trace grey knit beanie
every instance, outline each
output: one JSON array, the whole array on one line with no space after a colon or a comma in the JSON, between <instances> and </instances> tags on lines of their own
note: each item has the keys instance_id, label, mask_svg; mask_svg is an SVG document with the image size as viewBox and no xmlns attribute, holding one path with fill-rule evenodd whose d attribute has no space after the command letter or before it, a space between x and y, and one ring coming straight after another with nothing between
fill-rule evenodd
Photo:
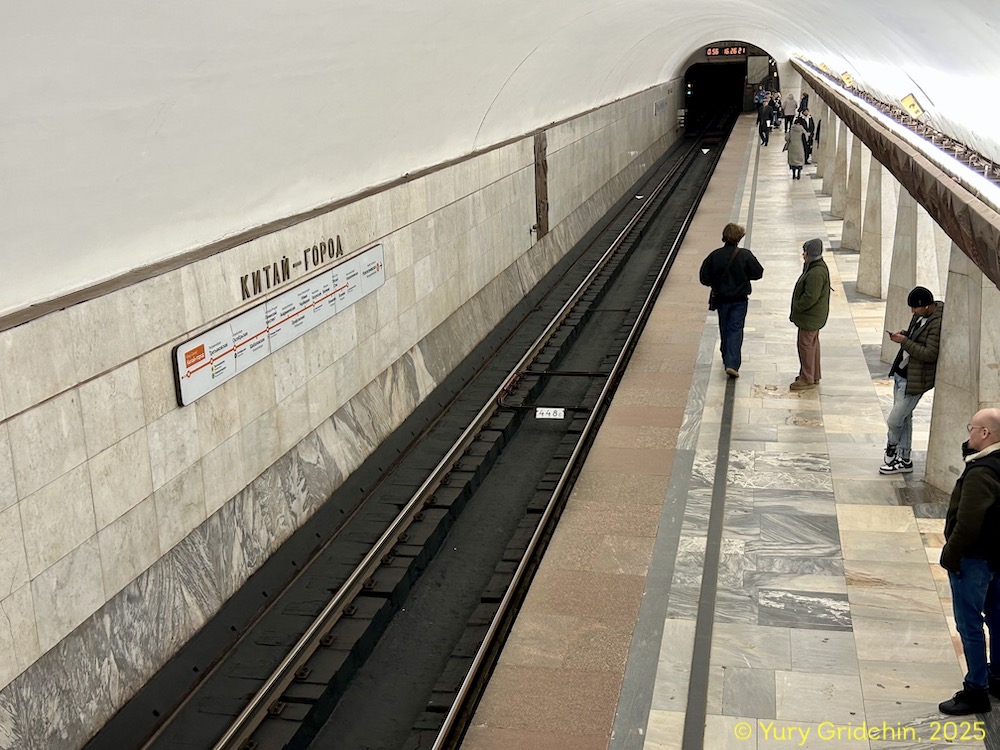
<instances>
[{"instance_id":1,"label":"grey knit beanie","mask_svg":"<svg viewBox=\"0 0 1000 750\"><path fill-rule=\"evenodd\" d=\"M822 240L818 238L807 240L803 245L803 249L808 258L816 258L821 256L823 252L823 245Z\"/></svg>"}]
</instances>

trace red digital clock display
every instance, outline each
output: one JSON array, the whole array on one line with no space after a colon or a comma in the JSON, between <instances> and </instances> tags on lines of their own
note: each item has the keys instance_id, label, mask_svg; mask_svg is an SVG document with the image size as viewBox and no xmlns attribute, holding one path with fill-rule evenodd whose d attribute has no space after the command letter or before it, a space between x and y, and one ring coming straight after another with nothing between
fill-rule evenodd
<instances>
[{"instance_id":1,"label":"red digital clock display","mask_svg":"<svg viewBox=\"0 0 1000 750\"><path fill-rule=\"evenodd\" d=\"M706 48L706 56L711 57L742 56L747 55L747 48L744 46L724 46L722 47L716 46Z\"/></svg>"}]
</instances>

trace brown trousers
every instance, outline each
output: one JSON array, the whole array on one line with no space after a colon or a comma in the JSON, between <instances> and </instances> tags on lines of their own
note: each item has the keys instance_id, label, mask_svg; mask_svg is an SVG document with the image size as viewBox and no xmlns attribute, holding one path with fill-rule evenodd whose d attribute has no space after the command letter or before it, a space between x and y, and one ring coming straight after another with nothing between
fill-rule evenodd
<instances>
[{"instance_id":1,"label":"brown trousers","mask_svg":"<svg viewBox=\"0 0 1000 750\"><path fill-rule=\"evenodd\" d=\"M813 384L818 383L821 377L819 331L808 331L798 328L797 347L800 364L799 378L805 382Z\"/></svg>"}]
</instances>

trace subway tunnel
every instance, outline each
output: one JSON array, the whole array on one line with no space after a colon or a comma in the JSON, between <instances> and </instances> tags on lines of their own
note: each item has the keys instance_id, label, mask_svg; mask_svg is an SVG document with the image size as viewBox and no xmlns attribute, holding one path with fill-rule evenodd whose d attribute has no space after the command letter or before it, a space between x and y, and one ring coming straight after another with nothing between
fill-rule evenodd
<instances>
[{"instance_id":1,"label":"subway tunnel","mask_svg":"<svg viewBox=\"0 0 1000 750\"><path fill-rule=\"evenodd\" d=\"M763 2L504 2L487 7L444 1L420 6L305 3L285 9L257 3L136 7L102 0L84 7L18 6L0 12L3 108L0 112L0 251L7 273L0 289L0 569L8 572L0 600L0 748L82 748L326 500L658 158L722 109L753 117L753 92L760 86L797 97L809 91L824 129L865 145L864 165L881 162L937 223L945 249L934 276L943 285L960 263L969 281L971 320L990 320L999 279L1000 104L994 95L1000 9L987 0L940 4L846 2L822 7ZM218 382L187 392L183 376L206 356L183 346L364 255L378 281L366 298L241 372L218 370ZM940 401L963 411L998 400L987 329L976 329L975 383L955 383ZM927 482L943 491L957 474L955 459L932 447L927 460ZM873 300L890 297L888 257L872 292ZM931 431L954 443L958 428L938 416ZM853 206L861 215L862 177Z\"/></svg>"}]
</instances>

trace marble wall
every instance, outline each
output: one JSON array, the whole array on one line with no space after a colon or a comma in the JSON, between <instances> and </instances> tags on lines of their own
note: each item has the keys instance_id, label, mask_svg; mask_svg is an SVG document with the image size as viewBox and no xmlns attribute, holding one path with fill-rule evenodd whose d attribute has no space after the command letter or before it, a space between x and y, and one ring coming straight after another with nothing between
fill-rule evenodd
<instances>
[{"instance_id":1,"label":"marble wall","mask_svg":"<svg viewBox=\"0 0 1000 750\"><path fill-rule=\"evenodd\" d=\"M526 137L167 273L0 333L0 688L0 748L60 750L80 747L219 607L326 498L680 135L675 129L680 85L676 80L548 129L550 233L535 243L533 138ZM240 277L287 255L294 263L312 244L338 235L349 253L380 241L385 248L386 282L380 289L187 407L177 407L171 353L175 345L264 300L242 300ZM300 274L269 291L277 294L308 277Z\"/></svg>"}]
</instances>

